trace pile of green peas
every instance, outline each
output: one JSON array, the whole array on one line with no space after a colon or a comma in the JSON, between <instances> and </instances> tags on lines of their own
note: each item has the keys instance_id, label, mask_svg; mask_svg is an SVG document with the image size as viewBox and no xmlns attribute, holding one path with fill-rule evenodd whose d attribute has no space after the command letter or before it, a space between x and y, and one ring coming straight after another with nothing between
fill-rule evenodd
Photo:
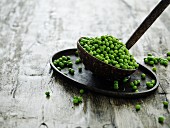
<instances>
[{"instance_id":1,"label":"pile of green peas","mask_svg":"<svg viewBox=\"0 0 170 128\"><path fill-rule=\"evenodd\" d=\"M148 87L149 89L155 87L153 86L157 83L156 82L155 80L151 80L151 81L146 82L147 89Z\"/></svg>"},{"instance_id":2,"label":"pile of green peas","mask_svg":"<svg viewBox=\"0 0 170 128\"><path fill-rule=\"evenodd\" d=\"M170 57L168 55L170 54L167 53L167 58L162 58L156 57L149 53L147 57L145 58L144 59L145 64L147 64L151 66L157 65L159 63L162 65L167 66L168 65L168 61L170 61ZM154 71L154 70L153 69L153 71Z\"/></svg>"},{"instance_id":3,"label":"pile of green peas","mask_svg":"<svg viewBox=\"0 0 170 128\"><path fill-rule=\"evenodd\" d=\"M71 68L73 64L71 60L70 61L70 56L63 56L59 58L58 59L53 61L53 64L58 68L56 69L60 70L64 68L67 67Z\"/></svg>"},{"instance_id":4,"label":"pile of green peas","mask_svg":"<svg viewBox=\"0 0 170 128\"><path fill-rule=\"evenodd\" d=\"M106 35L104 36L92 38L84 37L80 39L80 45L90 54L100 60L107 64L114 66L117 68L126 69L137 69L139 66L133 56L134 55L131 55L125 45L121 41L114 37L112 36Z\"/></svg>"},{"instance_id":5,"label":"pile of green peas","mask_svg":"<svg viewBox=\"0 0 170 128\"><path fill-rule=\"evenodd\" d=\"M84 94L84 90L82 89L80 89L79 94L80 92L81 96L75 96L73 97L73 101L72 101L74 105L78 105L78 104L82 103L82 94Z\"/></svg>"},{"instance_id":6,"label":"pile of green peas","mask_svg":"<svg viewBox=\"0 0 170 128\"><path fill-rule=\"evenodd\" d=\"M135 80L132 82L130 82L130 86L131 86L133 91L138 92L137 87L138 86L140 85L140 80Z\"/></svg>"}]
</instances>

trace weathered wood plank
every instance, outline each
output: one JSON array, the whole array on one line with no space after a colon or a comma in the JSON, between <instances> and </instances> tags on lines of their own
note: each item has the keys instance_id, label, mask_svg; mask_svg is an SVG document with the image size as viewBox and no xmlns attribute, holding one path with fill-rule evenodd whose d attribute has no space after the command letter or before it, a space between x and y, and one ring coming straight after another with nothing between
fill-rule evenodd
<instances>
[{"instance_id":1,"label":"weathered wood plank","mask_svg":"<svg viewBox=\"0 0 170 128\"><path fill-rule=\"evenodd\" d=\"M41 127L58 128L70 127L84 127L97 128L101 127L108 128L122 128L126 127L135 128L146 128L150 127L159 128L161 127L166 128L170 127L170 119L169 110L163 108L162 101L169 100L170 86L169 82L170 72L170 67L166 68L158 65L158 74L161 84L159 90L156 94L144 99L132 100L117 99L96 94L87 91L83 96L83 103L76 107L72 103L72 97L79 94L79 89L68 83L60 79L55 79L50 72L49 58L53 53L63 49L76 47L76 42L80 36L99 36L105 34L111 34L122 39L125 42L158 1L152 1L146 0L142 1L134 0L118 0L112 1L96 0L92 1L88 0L61 0L63 1L55 0L28 0L30 1L20 0L13 1L5 0L1 0L0 3L0 86L0 127L4 128ZM170 50L170 27L169 23L170 19L170 8L168 8L138 42L131 50L132 54L142 63L143 58L149 52L153 53L157 56L161 56ZM164 115L166 120L164 125L160 125L157 120L160 115ZM141 103L141 111L136 112L134 107L136 103ZM45 91L51 91L51 96L49 100L44 96Z\"/></svg>"}]
</instances>

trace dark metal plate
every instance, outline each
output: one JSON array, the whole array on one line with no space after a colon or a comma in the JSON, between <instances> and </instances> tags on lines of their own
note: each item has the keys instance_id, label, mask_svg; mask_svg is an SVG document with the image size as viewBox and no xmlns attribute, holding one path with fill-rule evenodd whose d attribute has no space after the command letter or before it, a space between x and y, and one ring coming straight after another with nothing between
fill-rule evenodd
<instances>
[{"instance_id":1,"label":"dark metal plate","mask_svg":"<svg viewBox=\"0 0 170 128\"><path fill-rule=\"evenodd\" d=\"M75 55L75 51L78 49L68 49L59 52L53 55L50 61L51 66L58 75L62 76L63 80L69 80L82 88L88 89L95 92L115 97L134 98L138 98L147 96L148 95L153 93L158 87L159 83L158 79L154 73L150 70L144 66L140 64L139 68L131 75L129 80L125 85L123 82L119 81L119 88L118 90L114 90L113 87L113 82L105 80L96 76L90 71L85 69L83 63L77 64L75 64L75 60L78 58ZM65 68L60 71L54 66L53 61L64 55L66 56L70 56L73 63L73 69L75 70L75 74L73 75L69 74L68 72L68 68ZM130 82L135 80L138 79L142 81L138 87L138 91L140 92L133 92L132 89L129 84L130 84ZM150 80L155 80L156 82L155 86L153 88L149 89L147 89L146 84L147 81L152 81ZM141 74L144 73L146 74L146 79L144 80L141 79ZM82 72L80 73L79 74L78 67L82 67Z\"/></svg>"}]
</instances>

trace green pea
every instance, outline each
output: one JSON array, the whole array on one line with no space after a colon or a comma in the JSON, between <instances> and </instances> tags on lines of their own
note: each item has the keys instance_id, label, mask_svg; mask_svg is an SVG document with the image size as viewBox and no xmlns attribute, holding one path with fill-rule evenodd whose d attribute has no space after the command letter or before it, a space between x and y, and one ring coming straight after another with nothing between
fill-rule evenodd
<instances>
[{"instance_id":1,"label":"green pea","mask_svg":"<svg viewBox=\"0 0 170 128\"><path fill-rule=\"evenodd\" d=\"M152 54L150 53L148 53L148 56L152 56Z\"/></svg>"},{"instance_id":2,"label":"green pea","mask_svg":"<svg viewBox=\"0 0 170 128\"><path fill-rule=\"evenodd\" d=\"M80 89L80 94L83 94L84 92L84 90L82 89Z\"/></svg>"},{"instance_id":3,"label":"green pea","mask_svg":"<svg viewBox=\"0 0 170 128\"><path fill-rule=\"evenodd\" d=\"M167 56L170 56L170 52L167 52Z\"/></svg>"},{"instance_id":4,"label":"green pea","mask_svg":"<svg viewBox=\"0 0 170 128\"><path fill-rule=\"evenodd\" d=\"M75 55L78 56L78 51L77 52L76 50Z\"/></svg>"},{"instance_id":5,"label":"green pea","mask_svg":"<svg viewBox=\"0 0 170 128\"><path fill-rule=\"evenodd\" d=\"M164 124L165 117L164 116L160 116L159 115L158 122L162 124L163 122Z\"/></svg>"},{"instance_id":6,"label":"green pea","mask_svg":"<svg viewBox=\"0 0 170 128\"><path fill-rule=\"evenodd\" d=\"M50 97L50 92L48 91L49 92L45 92L46 97Z\"/></svg>"},{"instance_id":7,"label":"green pea","mask_svg":"<svg viewBox=\"0 0 170 128\"><path fill-rule=\"evenodd\" d=\"M170 61L170 56L169 57L168 55L167 60Z\"/></svg>"},{"instance_id":8,"label":"green pea","mask_svg":"<svg viewBox=\"0 0 170 128\"><path fill-rule=\"evenodd\" d=\"M147 58L145 58L144 61L147 65L148 63L149 62Z\"/></svg>"},{"instance_id":9,"label":"green pea","mask_svg":"<svg viewBox=\"0 0 170 128\"><path fill-rule=\"evenodd\" d=\"M149 61L150 66L151 65L154 65L154 61Z\"/></svg>"},{"instance_id":10,"label":"green pea","mask_svg":"<svg viewBox=\"0 0 170 128\"><path fill-rule=\"evenodd\" d=\"M82 67L79 67L78 70L80 72L82 72Z\"/></svg>"},{"instance_id":11,"label":"green pea","mask_svg":"<svg viewBox=\"0 0 170 128\"><path fill-rule=\"evenodd\" d=\"M132 89L133 91L137 90L137 86L133 86Z\"/></svg>"},{"instance_id":12,"label":"green pea","mask_svg":"<svg viewBox=\"0 0 170 128\"><path fill-rule=\"evenodd\" d=\"M75 73L74 69L70 68L69 69L69 73L72 75L74 75L74 71Z\"/></svg>"},{"instance_id":13,"label":"green pea","mask_svg":"<svg viewBox=\"0 0 170 128\"><path fill-rule=\"evenodd\" d=\"M114 90L118 90L119 88L118 84L114 84Z\"/></svg>"},{"instance_id":14,"label":"green pea","mask_svg":"<svg viewBox=\"0 0 170 128\"><path fill-rule=\"evenodd\" d=\"M72 67L73 63L72 65L72 62L68 62L67 65L67 67Z\"/></svg>"},{"instance_id":15,"label":"green pea","mask_svg":"<svg viewBox=\"0 0 170 128\"><path fill-rule=\"evenodd\" d=\"M134 82L130 82L130 85L131 87L135 86Z\"/></svg>"},{"instance_id":16,"label":"green pea","mask_svg":"<svg viewBox=\"0 0 170 128\"><path fill-rule=\"evenodd\" d=\"M78 104L79 101L78 98L74 98L73 101L74 104Z\"/></svg>"},{"instance_id":17,"label":"green pea","mask_svg":"<svg viewBox=\"0 0 170 128\"><path fill-rule=\"evenodd\" d=\"M141 76L142 79L145 79L146 78L146 74L142 73Z\"/></svg>"},{"instance_id":18,"label":"green pea","mask_svg":"<svg viewBox=\"0 0 170 128\"><path fill-rule=\"evenodd\" d=\"M61 71L61 68L59 67L56 68L60 71Z\"/></svg>"},{"instance_id":19,"label":"green pea","mask_svg":"<svg viewBox=\"0 0 170 128\"><path fill-rule=\"evenodd\" d=\"M78 96L80 97L77 98L79 103L83 102L82 101L82 97Z\"/></svg>"},{"instance_id":20,"label":"green pea","mask_svg":"<svg viewBox=\"0 0 170 128\"><path fill-rule=\"evenodd\" d=\"M163 101L163 104L165 108L168 108L168 102L167 101Z\"/></svg>"},{"instance_id":21,"label":"green pea","mask_svg":"<svg viewBox=\"0 0 170 128\"><path fill-rule=\"evenodd\" d=\"M154 86L156 83L156 81L155 80L151 80L151 82Z\"/></svg>"},{"instance_id":22,"label":"green pea","mask_svg":"<svg viewBox=\"0 0 170 128\"><path fill-rule=\"evenodd\" d=\"M120 68L120 65L118 64L115 65L116 68Z\"/></svg>"},{"instance_id":23,"label":"green pea","mask_svg":"<svg viewBox=\"0 0 170 128\"><path fill-rule=\"evenodd\" d=\"M127 83L128 79L129 78L124 78L123 81L123 83Z\"/></svg>"},{"instance_id":24,"label":"green pea","mask_svg":"<svg viewBox=\"0 0 170 128\"><path fill-rule=\"evenodd\" d=\"M139 111L141 109L141 105L139 104L138 103L135 107L136 111Z\"/></svg>"},{"instance_id":25,"label":"green pea","mask_svg":"<svg viewBox=\"0 0 170 128\"><path fill-rule=\"evenodd\" d=\"M77 64L81 63L81 59L79 58L77 59L76 59L75 63Z\"/></svg>"},{"instance_id":26,"label":"green pea","mask_svg":"<svg viewBox=\"0 0 170 128\"><path fill-rule=\"evenodd\" d=\"M157 70L155 66L154 68L153 66L152 71L156 72L156 70Z\"/></svg>"},{"instance_id":27,"label":"green pea","mask_svg":"<svg viewBox=\"0 0 170 128\"><path fill-rule=\"evenodd\" d=\"M54 60L53 64L56 65L58 65L60 61L57 59L58 60Z\"/></svg>"},{"instance_id":28,"label":"green pea","mask_svg":"<svg viewBox=\"0 0 170 128\"><path fill-rule=\"evenodd\" d=\"M136 79L134 82L135 85L138 85L138 81Z\"/></svg>"}]
</instances>

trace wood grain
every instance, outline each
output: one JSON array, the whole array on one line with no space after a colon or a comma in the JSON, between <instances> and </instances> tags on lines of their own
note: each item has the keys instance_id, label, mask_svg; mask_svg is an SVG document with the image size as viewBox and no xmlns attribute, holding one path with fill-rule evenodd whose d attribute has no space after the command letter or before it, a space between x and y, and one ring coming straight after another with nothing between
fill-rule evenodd
<instances>
[{"instance_id":1,"label":"wood grain","mask_svg":"<svg viewBox=\"0 0 170 128\"><path fill-rule=\"evenodd\" d=\"M153 95L144 99L132 100L119 99L104 96L87 91L83 96L83 103L75 107L72 103L72 97L79 94L79 89L70 83L54 77L49 64L49 59L54 53L64 49L76 47L77 40L82 36L99 36L105 34L110 34L122 39L123 42L126 42L130 36L151 10L159 1L154 1L146 0L142 1L136 0L92 0L61 0L17 0L13 1L9 0L1 0L0 3L0 128L88 128L169 128L170 116L169 109L164 109L162 102L164 99L170 101L170 85L169 81L170 75L170 65L166 68L162 66L158 65L158 70L157 74L160 79L160 86L157 92ZM164 56L170 49L170 14L169 16L170 8L167 8L159 18L137 43L132 47L131 52L138 60L142 62L144 57L150 52L157 56ZM164 115L166 118L164 125L159 124L157 119L160 115ZM136 103L141 103L141 111L136 112L134 107ZM51 95L50 99L46 99L44 92L50 91Z\"/></svg>"}]
</instances>

